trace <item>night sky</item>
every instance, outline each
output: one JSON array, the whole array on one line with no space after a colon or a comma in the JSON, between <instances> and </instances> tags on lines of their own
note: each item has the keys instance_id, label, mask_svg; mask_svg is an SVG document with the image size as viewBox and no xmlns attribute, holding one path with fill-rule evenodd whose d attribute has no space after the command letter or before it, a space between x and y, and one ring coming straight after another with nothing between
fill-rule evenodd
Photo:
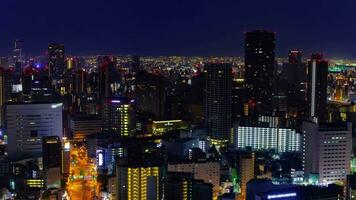
<instances>
[{"instance_id":1,"label":"night sky","mask_svg":"<svg viewBox=\"0 0 356 200\"><path fill-rule=\"evenodd\" d=\"M19 38L24 42L24 54L33 55L43 54L49 42L60 42L65 44L68 54L78 55L93 54L113 54L168 55L206 55L243 56L243 32L255 29L265 29L277 32L277 56L286 56L288 49L301 49L308 54L313 51L323 51L329 57L356 58L356 0L258 0L143 0L139 1L129 0L0 0L0 55L10 54L13 40Z\"/></svg>"}]
</instances>

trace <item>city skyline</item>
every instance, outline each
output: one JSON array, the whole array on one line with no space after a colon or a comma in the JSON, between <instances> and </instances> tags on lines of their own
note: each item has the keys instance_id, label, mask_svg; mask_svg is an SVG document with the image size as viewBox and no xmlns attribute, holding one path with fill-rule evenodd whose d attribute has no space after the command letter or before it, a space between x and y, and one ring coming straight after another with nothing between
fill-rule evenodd
<instances>
[{"instance_id":1,"label":"city skyline","mask_svg":"<svg viewBox=\"0 0 356 200\"><path fill-rule=\"evenodd\" d=\"M152 2L107 1L104 5L94 1L81 1L71 2L63 1L57 6L51 6L51 3L45 1L27 2L22 0L14 1L4 0L3 4L3 17L0 21L0 31L3 35L0 41L0 55L9 55L13 46L13 41L18 38L24 42L24 55L38 55L44 53L48 44L54 42L63 43L67 48L67 55L108 54L135 54L151 56L165 55L196 56L243 56L244 32L256 29L264 29L277 32L276 51L276 57L285 57L289 49L300 49L308 55L314 52L323 52L330 58L356 58L353 53L356 49L351 44L356 42L352 35L356 33L356 29L352 28L354 16L352 10L356 2L344 2L336 4L332 1L299 1L297 5L286 2L267 2L259 1L218 3L211 1L197 1L193 2L185 1L164 2L160 0ZM343 15L335 15L327 11L343 12Z\"/></svg>"}]
</instances>

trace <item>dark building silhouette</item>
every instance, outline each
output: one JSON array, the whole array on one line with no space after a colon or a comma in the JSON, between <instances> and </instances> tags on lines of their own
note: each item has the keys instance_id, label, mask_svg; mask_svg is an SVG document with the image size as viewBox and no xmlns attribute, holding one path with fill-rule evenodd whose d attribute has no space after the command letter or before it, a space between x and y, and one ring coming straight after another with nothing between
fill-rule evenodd
<instances>
[{"instance_id":1,"label":"dark building silhouette","mask_svg":"<svg viewBox=\"0 0 356 200\"><path fill-rule=\"evenodd\" d=\"M57 136L47 136L42 138L42 149L43 165L45 169L50 168L60 167L61 165L61 141L59 137Z\"/></svg>"},{"instance_id":2,"label":"dark building silhouette","mask_svg":"<svg viewBox=\"0 0 356 200\"><path fill-rule=\"evenodd\" d=\"M164 183L164 200L184 200L207 199L213 199L213 193L212 184L199 180L195 180L193 174L187 173L175 173L171 172L167 174L167 179Z\"/></svg>"},{"instance_id":3,"label":"dark building silhouette","mask_svg":"<svg viewBox=\"0 0 356 200\"><path fill-rule=\"evenodd\" d=\"M328 65L328 61L324 59L322 54L312 54L311 58L308 61L307 77L308 101L308 118L313 119L317 118L319 122L324 122L327 118L327 85Z\"/></svg>"},{"instance_id":4,"label":"dark building silhouette","mask_svg":"<svg viewBox=\"0 0 356 200\"><path fill-rule=\"evenodd\" d=\"M245 33L245 84L247 91L247 101L249 101L251 105L255 106L258 114L270 114L272 110L273 85L274 79L275 45L275 33L262 30L258 30L254 31Z\"/></svg>"},{"instance_id":5,"label":"dark building silhouette","mask_svg":"<svg viewBox=\"0 0 356 200\"><path fill-rule=\"evenodd\" d=\"M209 136L213 139L218 139L229 140L230 136L231 128L231 112L232 84L232 65L225 63L207 63L204 67L203 75L204 93L205 91L204 100L204 106L205 124L208 129Z\"/></svg>"},{"instance_id":6,"label":"dark building silhouette","mask_svg":"<svg viewBox=\"0 0 356 200\"><path fill-rule=\"evenodd\" d=\"M302 51L291 50L293 51L289 51L289 63L284 63L281 78L284 84L287 88L286 94L287 100L287 113L289 117L294 119L300 122L304 118L306 114L307 104L307 68L306 64L302 60Z\"/></svg>"},{"instance_id":7,"label":"dark building silhouette","mask_svg":"<svg viewBox=\"0 0 356 200\"><path fill-rule=\"evenodd\" d=\"M56 80L60 79L66 67L65 60L65 48L63 44L54 43L50 43L48 47L48 54L49 58L48 69L48 76L52 79Z\"/></svg>"}]
</instances>

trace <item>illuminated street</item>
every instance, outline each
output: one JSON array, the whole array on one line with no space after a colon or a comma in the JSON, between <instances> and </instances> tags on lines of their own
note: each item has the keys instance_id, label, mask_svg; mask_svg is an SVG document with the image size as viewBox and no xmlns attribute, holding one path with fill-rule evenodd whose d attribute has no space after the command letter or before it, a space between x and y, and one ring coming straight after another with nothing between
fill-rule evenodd
<instances>
[{"instance_id":1,"label":"illuminated street","mask_svg":"<svg viewBox=\"0 0 356 200\"><path fill-rule=\"evenodd\" d=\"M87 157L87 153L85 147L77 147L73 145L70 151L70 159L71 157L70 166L70 175L67 182L67 189L69 196L71 200L81 200L94 199L98 196L98 192L99 188L97 182L97 173L95 163L90 160L91 159Z\"/></svg>"}]
</instances>

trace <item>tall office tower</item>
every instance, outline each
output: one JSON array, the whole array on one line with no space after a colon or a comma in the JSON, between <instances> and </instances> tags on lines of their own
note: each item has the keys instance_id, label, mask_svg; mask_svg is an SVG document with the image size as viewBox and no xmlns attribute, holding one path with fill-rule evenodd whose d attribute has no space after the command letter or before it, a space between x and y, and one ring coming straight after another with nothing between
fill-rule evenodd
<instances>
[{"instance_id":1,"label":"tall office tower","mask_svg":"<svg viewBox=\"0 0 356 200\"><path fill-rule=\"evenodd\" d=\"M302 128L303 132L303 159L304 175L309 176L309 180L314 179L311 177L318 177L318 184L328 184L341 182L342 183L346 183L346 177L350 172L350 166L352 147L352 123L325 123L303 122Z\"/></svg>"},{"instance_id":2,"label":"tall office tower","mask_svg":"<svg viewBox=\"0 0 356 200\"><path fill-rule=\"evenodd\" d=\"M15 40L14 44L13 55L14 56L12 56L15 69L15 74L17 75L21 75L22 67L22 42L19 40Z\"/></svg>"},{"instance_id":3,"label":"tall office tower","mask_svg":"<svg viewBox=\"0 0 356 200\"><path fill-rule=\"evenodd\" d=\"M157 165L143 164L136 163L132 164L123 163L119 163L116 167L116 184L117 196L117 200L161 200L162 196L162 167Z\"/></svg>"},{"instance_id":4,"label":"tall office tower","mask_svg":"<svg viewBox=\"0 0 356 200\"><path fill-rule=\"evenodd\" d=\"M87 88L88 72L83 69L80 69L76 71L73 78L74 78L74 82L73 80L74 85L73 86L74 90L74 94L78 96L85 96L85 95L87 92Z\"/></svg>"},{"instance_id":5,"label":"tall office tower","mask_svg":"<svg viewBox=\"0 0 356 200\"><path fill-rule=\"evenodd\" d=\"M65 48L63 44L54 43L50 43L48 47L48 54L49 58L48 69L48 75L51 79L55 80L59 80L64 72L66 64L65 63Z\"/></svg>"},{"instance_id":6,"label":"tall office tower","mask_svg":"<svg viewBox=\"0 0 356 200\"><path fill-rule=\"evenodd\" d=\"M305 117L307 105L307 69L306 64L302 62L302 51L292 50L289 53L289 62L284 64L281 77L287 84L287 113L290 118L297 118L295 119L300 120Z\"/></svg>"},{"instance_id":7,"label":"tall office tower","mask_svg":"<svg viewBox=\"0 0 356 200\"><path fill-rule=\"evenodd\" d=\"M201 180L195 180L193 174L189 173L168 173L166 179L163 184L163 188L164 193L163 198L165 200L187 200L204 199L211 200L213 197L212 184L206 183Z\"/></svg>"},{"instance_id":8,"label":"tall office tower","mask_svg":"<svg viewBox=\"0 0 356 200\"><path fill-rule=\"evenodd\" d=\"M202 180L206 183L209 183L213 185L213 199L216 200L218 196L220 189L220 163L218 162L191 162L189 163L174 163L168 164L168 172L179 172L190 173L194 174L194 179L198 180Z\"/></svg>"},{"instance_id":9,"label":"tall office tower","mask_svg":"<svg viewBox=\"0 0 356 200\"><path fill-rule=\"evenodd\" d=\"M208 135L213 139L224 140L229 141L231 133L231 118L232 112L231 108L232 88L232 65L225 63L207 63L204 67L203 75L204 93L204 107L205 123L208 129Z\"/></svg>"},{"instance_id":10,"label":"tall office tower","mask_svg":"<svg viewBox=\"0 0 356 200\"><path fill-rule=\"evenodd\" d=\"M253 109L259 114L271 115L272 110L273 86L275 74L274 70L275 60L275 33L264 30L258 30L254 31L245 33L245 84L247 91L247 100L250 106L254 107Z\"/></svg>"},{"instance_id":11,"label":"tall office tower","mask_svg":"<svg viewBox=\"0 0 356 200\"><path fill-rule=\"evenodd\" d=\"M135 73L140 70L140 57L137 55L133 55L131 58L130 67L130 71Z\"/></svg>"},{"instance_id":12,"label":"tall office tower","mask_svg":"<svg viewBox=\"0 0 356 200\"><path fill-rule=\"evenodd\" d=\"M105 57L99 57L98 59L99 73L99 91L98 95L100 96L97 98L101 100L101 102L106 101L107 98L111 98L112 97L117 96L117 92L120 82L120 76L115 65L113 60L107 56L103 56Z\"/></svg>"},{"instance_id":13,"label":"tall office tower","mask_svg":"<svg viewBox=\"0 0 356 200\"><path fill-rule=\"evenodd\" d=\"M44 136L46 137L42 137L42 150L43 166L45 169L52 168L59 168L61 165L62 156L61 158L62 151L62 148L61 141L60 137L56 136Z\"/></svg>"},{"instance_id":14,"label":"tall office tower","mask_svg":"<svg viewBox=\"0 0 356 200\"><path fill-rule=\"evenodd\" d=\"M136 117L135 100L130 98L121 98L119 99L111 99L106 102L103 106L104 106L102 115L103 125L104 130L109 131L113 131L111 132L118 133L120 136L125 137L134 136L136 128Z\"/></svg>"},{"instance_id":15,"label":"tall office tower","mask_svg":"<svg viewBox=\"0 0 356 200\"><path fill-rule=\"evenodd\" d=\"M154 120L160 120L164 119L164 103L166 98L165 89L165 84L166 80L163 75L158 75L146 72L147 71L140 71L135 74L135 79L136 83L135 92L137 102L137 106L138 110L148 113L152 114Z\"/></svg>"},{"instance_id":16,"label":"tall office tower","mask_svg":"<svg viewBox=\"0 0 356 200\"><path fill-rule=\"evenodd\" d=\"M57 136L61 138L63 133L62 112L62 103L49 103L45 104L37 103L25 103L21 104L5 104L5 125L7 129L8 143L8 154L10 159L17 160L42 156L42 137L47 136Z\"/></svg>"},{"instance_id":17,"label":"tall office tower","mask_svg":"<svg viewBox=\"0 0 356 200\"><path fill-rule=\"evenodd\" d=\"M239 200L245 200L246 198L246 189L248 181L249 181L255 178L255 171L254 173L255 167L255 158L254 153L246 153L244 152L243 154L239 156L238 164L238 173L240 176L240 194L238 197Z\"/></svg>"},{"instance_id":18,"label":"tall office tower","mask_svg":"<svg viewBox=\"0 0 356 200\"><path fill-rule=\"evenodd\" d=\"M328 65L328 61L324 59L322 54L313 54L308 62L307 86L308 90L308 118L311 120L317 119L320 122L325 122L327 118L327 85Z\"/></svg>"},{"instance_id":19,"label":"tall office tower","mask_svg":"<svg viewBox=\"0 0 356 200\"><path fill-rule=\"evenodd\" d=\"M244 117L244 104L245 100L244 100L246 89L245 91L244 84L244 79L240 78L235 76L233 79L232 86L232 121L233 123L238 121L243 115Z\"/></svg>"}]
</instances>

